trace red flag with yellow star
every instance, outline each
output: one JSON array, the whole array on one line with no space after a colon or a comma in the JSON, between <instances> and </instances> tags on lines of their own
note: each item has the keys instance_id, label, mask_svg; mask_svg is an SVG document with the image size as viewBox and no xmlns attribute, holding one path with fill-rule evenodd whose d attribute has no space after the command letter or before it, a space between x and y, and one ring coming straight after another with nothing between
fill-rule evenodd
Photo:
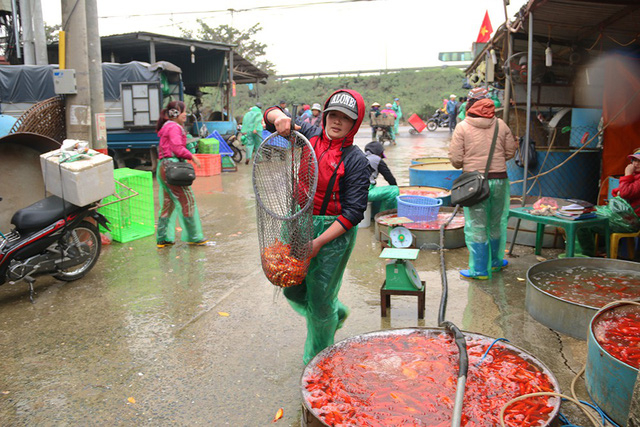
<instances>
[{"instance_id":1,"label":"red flag with yellow star","mask_svg":"<svg viewBox=\"0 0 640 427\"><path fill-rule=\"evenodd\" d=\"M476 43L485 43L489 42L491 33L494 32L489 18L488 11L486 11L478 36Z\"/></svg>"}]
</instances>

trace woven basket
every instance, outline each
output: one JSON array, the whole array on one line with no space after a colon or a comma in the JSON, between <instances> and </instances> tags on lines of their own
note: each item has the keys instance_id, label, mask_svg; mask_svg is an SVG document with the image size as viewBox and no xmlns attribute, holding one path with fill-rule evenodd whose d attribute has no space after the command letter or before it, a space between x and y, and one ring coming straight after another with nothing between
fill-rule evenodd
<instances>
[{"instance_id":1,"label":"woven basket","mask_svg":"<svg viewBox=\"0 0 640 427\"><path fill-rule=\"evenodd\" d=\"M34 105L22 114L17 120L11 129L9 133L28 132L46 136L60 143L66 138L65 115L65 104L63 96L57 96L40 102Z\"/></svg>"}]
</instances>

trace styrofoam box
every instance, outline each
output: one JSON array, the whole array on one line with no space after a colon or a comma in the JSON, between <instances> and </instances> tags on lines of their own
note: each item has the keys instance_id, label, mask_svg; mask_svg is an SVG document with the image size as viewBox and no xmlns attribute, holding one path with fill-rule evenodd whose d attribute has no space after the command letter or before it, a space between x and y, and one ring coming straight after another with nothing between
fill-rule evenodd
<instances>
[{"instance_id":1,"label":"styrofoam box","mask_svg":"<svg viewBox=\"0 0 640 427\"><path fill-rule=\"evenodd\" d=\"M40 155L41 167L45 184L47 191L78 206L85 206L115 193L115 186L113 162L111 157L93 150L88 151L93 155L90 159L73 161L59 164L59 149Z\"/></svg>"}]
</instances>

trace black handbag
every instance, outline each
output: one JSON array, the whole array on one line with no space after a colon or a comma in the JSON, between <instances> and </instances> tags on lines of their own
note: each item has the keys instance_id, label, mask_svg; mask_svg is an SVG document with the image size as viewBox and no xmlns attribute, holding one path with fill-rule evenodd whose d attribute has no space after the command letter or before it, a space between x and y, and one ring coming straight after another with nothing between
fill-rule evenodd
<instances>
[{"instance_id":1,"label":"black handbag","mask_svg":"<svg viewBox=\"0 0 640 427\"><path fill-rule=\"evenodd\" d=\"M171 161L166 161L164 167L166 180L169 185L180 186L191 186L196 177L195 170L192 164L183 160L177 162Z\"/></svg>"},{"instance_id":2,"label":"black handbag","mask_svg":"<svg viewBox=\"0 0 640 427\"><path fill-rule=\"evenodd\" d=\"M491 147L486 166L484 175L478 171L464 172L453 182L451 192L451 201L452 205L459 205L465 207L470 207L488 198L490 194L490 190L488 182L488 174L496 143L498 134L498 123L496 118L496 123Z\"/></svg>"}]
</instances>

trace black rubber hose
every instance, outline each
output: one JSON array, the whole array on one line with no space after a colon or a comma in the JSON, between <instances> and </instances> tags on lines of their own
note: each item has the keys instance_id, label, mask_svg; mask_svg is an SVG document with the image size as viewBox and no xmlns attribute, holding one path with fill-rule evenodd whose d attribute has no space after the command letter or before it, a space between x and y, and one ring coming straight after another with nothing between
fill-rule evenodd
<instances>
[{"instance_id":1,"label":"black rubber hose","mask_svg":"<svg viewBox=\"0 0 640 427\"><path fill-rule=\"evenodd\" d=\"M444 237L445 229L455 217L460 207L456 205L451 216L440 228L440 255L441 271L442 293L439 310L438 319L438 325L453 334L459 353L458 366L459 364L458 379L452 418L452 426L461 426L462 408L463 402L469 363L465 336L456 325L451 322L445 320L448 292L448 285L444 253Z\"/></svg>"}]
</instances>

